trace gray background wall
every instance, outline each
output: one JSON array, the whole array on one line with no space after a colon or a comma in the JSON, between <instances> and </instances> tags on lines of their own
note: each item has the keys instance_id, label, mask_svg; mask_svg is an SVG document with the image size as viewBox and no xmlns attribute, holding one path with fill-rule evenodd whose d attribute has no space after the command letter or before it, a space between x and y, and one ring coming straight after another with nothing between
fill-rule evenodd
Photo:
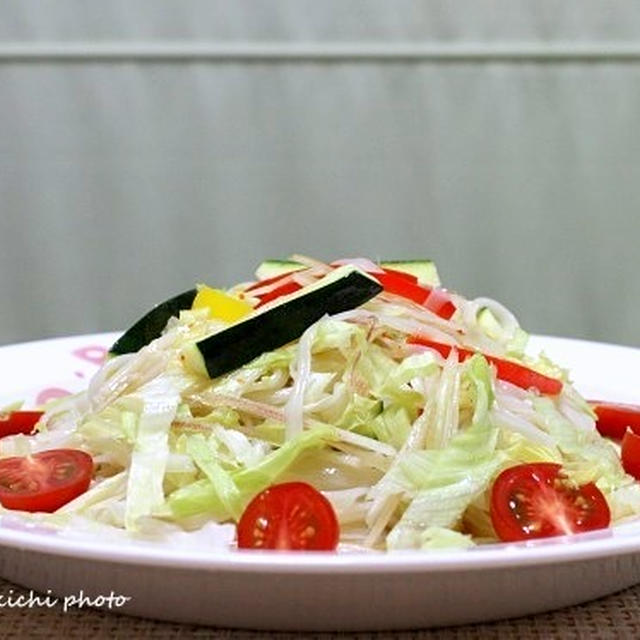
<instances>
[{"instance_id":1,"label":"gray background wall","mask_svg":"<svg viewBox=\"0 0 640 640\"><path fill-rule=\"evenodd\" d=\"M468 295L492 295L508 305L530 331L640 345L640 281L638 274L640 175L640 5L634 2L552 1L435 2L193 1L69 1L4 0L0 14L0 344L43 337L124 328L152 304L201 280L223 286L248 277L261 258L304 252L324 258L346 255L435 258L446 285Z\"/></svg>"}]
</instances>

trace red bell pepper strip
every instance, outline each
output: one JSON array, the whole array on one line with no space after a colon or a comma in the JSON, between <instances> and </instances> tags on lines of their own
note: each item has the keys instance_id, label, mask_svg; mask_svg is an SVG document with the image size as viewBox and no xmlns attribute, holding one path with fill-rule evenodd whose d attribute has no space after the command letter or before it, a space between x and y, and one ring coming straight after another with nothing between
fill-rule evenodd
<instances>
[{"instance_id":1,"label":"red bell pepper strip","mask_svg":"<svg viewBox=\"0 0 640 640\"><path fill-rule=\"evenodd\" d=\"M0 415L0 437L19 434L30 434L37 423L43 415L42 411L26 411L14 411L7 414Z\"/></svg>"},{"instance_id":2,"label":"red bell pepper strip","mask_svg":"<svg viewBox=\"0 0 640 640\"><path fill-rule=\"evenodd\" d=\"M460 346L435 341L420 335L413 335L407 338L407 343L414 344L427 347L437 351L443 358L447 358L454 347L457 350L459 355L459 360L464 360L473 355L473 352Z\"/></svg>"},{"instance_id":3,"label":"red bell pepper strip","mask_svg":"<svg viewBox=\"0 0 640 640\"><path fill-rule=\"evenodd\" d=\"M285 278L300 270L293 270L272 277L257 281L245 289L244 291L247 292L260 288L265 287L276 282Z\"/></svg>"},{"instance_id":4,"label":"red bell pepper strip","mask_svg":"<svg viewBox=\"0 0 640 640\"><path fill-rule=\"evenodd\" d=\"M628 427L636 434L640 436L640 406L629 404L615 403L596 401L589 401L597 416L596 426L601 435L619 440L623 438Z\"/></svg>"},{"instance_id":5,"label":"red bell pepper strip","mask_svg":"<svg viewBox=\"0 0 640 640\"><path fill-rule=\"evenodd\" d=\"M409 299L448 321L457 309L444 290L419 285L417 276L392 269L385 268L380 271L368 273L376 278L387 292ZM294 292L301 287L290 280L290 276L296 272L296 270L257 282L249 286L245 291L246 293L282 282L282 284L263 294L255 295L260 301L256 308L281 296Z\"/></svg>"},{"instance_id":6,"label":"red bell pepper strip","mask_svg":"<svg viewBox=\"0 0 640 640\"><path fill-rule=\"evenodd\" d=\"M456 308L446 291L438 288L433 288L431 293L424 306L431 311L444 319L449 320L456 310Z\"/></svg>"},{"instance_id":7,"label":"red bell pepper strip","mask_svg":"<svg viewBox=\"0 0 640 640\"><path fill-rule=\"evenodd\" d=\"M384 272L395 277L404 279L409 281L415 284L418 284L418 279L415 275L393 269L387 268L381 268ZM371 273L371 275L377 276L380 273Z\"/></svg>"},{"instance_id":8,"label":"red bell pepper strip","mask_svg":"<svg viewBox=\"0 0 640 640\"><path fill-rule=\"evenodd\" d=\"M456 310L455 305L451 301L447 301L442 307L440 307L438 311L436 311L437 315L438 315L444 319L449 320Z\"/></svg>"},{"instance_id":9,"label":"red bell pepper strip","mask_svg":"<svg viewBox=\"0 0 640 640\"><path fill-rule=\"evenodd\" d=\"M640 436L628 429L624 434L622 441L621 452L621 461L625 472L631 475L636 479L640 479Z\"/></svg>"},{"instance_id":10,"label":"red bell pepper strip","mask_svg":"<svg viewBox=\"0 0 640 640\"><path fill-rule=\"evenodd\" d=\"M302 286L293 280L290 280L264 294L259 297L260 301L255 308L258 308L265 304L282 296L295 292L302 288Z\"/></svg>"},{"instance_id":11,"label":"red bell pepper strip","mask_svg":"<svg viewBox=\"0 0 640 640\"><path fill-rule=\"evenodd\" d=\"M401 296L421 305L425 303L430 295L431 291L403 277L398 276L386 270L385 272L372 274L381 284L386 292Z\"/></svg>"},{"instance_id":12,"label":"red bell pepper strip","mask_svg":"<svg viewBox=\"0 0 640 640\"><path fill-rule=\"evenodd\" d=\"M562 381L546 376L518 363L488 355L482 354L496 369L496 374L499 379L508 382L526 390L535 387L541 394L556 395L562 391ZM421 345L437 350L443 357L447 358L454 347L459 353L459 360L463 361L474 355L475 351L453 345L437 342L422 336L414 335L407 339L408 343Z\"/></svg>"},{"instance_id":13,"label":"red bell pepper strip","mask_svg":"<svg viewBox=\"0 0 640 640\"><path fill-rule=\"evenodd\" d=\"M444 290L418 284L417 277L390 269L384 269L384 273L369 273L378 280L387 292L409 299L431 311L446 320L450 319L456 309L449 296Z\"/></svg>"}]
</instances>

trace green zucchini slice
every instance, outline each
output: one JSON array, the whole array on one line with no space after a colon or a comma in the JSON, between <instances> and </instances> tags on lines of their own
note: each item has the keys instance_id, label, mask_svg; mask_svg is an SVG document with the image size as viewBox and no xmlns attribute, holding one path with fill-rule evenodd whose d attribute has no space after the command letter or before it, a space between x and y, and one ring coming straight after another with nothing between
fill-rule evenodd
<instances>
[{"instance_id":1,"label":"green zucchini slice","mask_svg":"<svg viewBox=\"0 0 640 640\"><path fill-rule=\"evenodd\" d=\"M419 285L436 286L440 286L440 280L435 263L430 260L407 260L403 261L380 261L380 267L391 269L409 274L417 277Z\"/></svg>"},{"instance_id":2,"label":"green zucchini slice","mask_svg":"<svg viewBox=\"0 0 640 640\"><path fill-rule=\"evenodd\" d=\"M256 270L255 275L258 280L265 280L289 273L289 272L298 271L306 268L306 266L299 262L291 260L275 259L270 259L262 262Z\"/></svg>"},{"instance_id":3,"label":"green zucchini slice","mask_svg":"<svg viewBox=\"0 0 640 640\"><path fill-rule=\"evenodd\" d=\"M360 271L348 266L336 270L315 283L295 293L285 297L281 303L235 324L196 343L184 355L191 368L212 378L225 374L246 364L263 353L281 347L300 337L307 328L327 314L335 314L358 307L382 291L382 287L376 280Z\"/></svg>"},{"instance_id":4,"label":"green zucchini slice","mask_svg":"<svg viewBox=\"0 0 640 640\"><path fill-rule=\"evenodd\" d=\"M178 316L181 310L190 308L198 290L194 288L177 295L157 305L141 318L132 326L109 348L109 355L118 355L135 352L142 348L161 335L171 317Z\"/></svg>"}]
</instances>

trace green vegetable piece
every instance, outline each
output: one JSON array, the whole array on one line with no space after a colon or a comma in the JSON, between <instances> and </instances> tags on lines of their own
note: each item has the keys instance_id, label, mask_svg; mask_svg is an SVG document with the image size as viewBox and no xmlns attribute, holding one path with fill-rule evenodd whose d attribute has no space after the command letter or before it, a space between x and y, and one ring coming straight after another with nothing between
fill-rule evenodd
<instances>
[{"instance_id":1,"label":"green vegetable piece","mask_svg":"<svg viewBox=\"0 0 640 640\"><path fill-rule=\"evenodd\" d=\"M208 376L213 379L246 364L263 353L279 348L300 337L305 330L327 314L336 314L359 306L381 292L382 288L376 280L349 266L335 271L316 283L291 296L286 297L282 303L195 343L198 354L192 349L185 356L191 367L202 372L206 370Z\"/></svg>"},{"instance_id":2,"label":"green vegetable piece","mask_svg":"<svg viewBox=\"0 0 640 640\"><path fill-rule=\"evenodd\" d=\"M136 352L161 335L170 318L179 315L180 311L191 307L197 292L195 288L177 295L157 305L134 324L109 348L109 354L114 355Z\"/></svg>"}]
</instances>

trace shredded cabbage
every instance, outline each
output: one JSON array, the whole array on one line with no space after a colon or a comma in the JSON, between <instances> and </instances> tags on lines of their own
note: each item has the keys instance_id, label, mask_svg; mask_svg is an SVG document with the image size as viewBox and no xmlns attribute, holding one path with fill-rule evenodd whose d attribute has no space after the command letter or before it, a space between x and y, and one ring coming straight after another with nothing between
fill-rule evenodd
<instances>
[{"instance_id":1,"label":"shredded cabbage","mask_svg":"<svg viewBox=\"0 0 640 640\"><path fill-rule=\"evenodd\" d=\"M488 511L492 482L502 469L527 461L560 463L572 483L595 482L608 500L614 523L640 514L640 486L622 470L617 449L596 432L592 409L573 387L566 372L543 355L525 354L527 335L507 308L488 298L467 299L451 293L456 312L448 319L401 297L383 293L356 309L318 320L294 342L260 356L236 370L213 380L189 367L186 355L197 341L229 325L200 311L187 310L169 321L162 335L136 353L110 358L92 380L86 392L48 405L38 435L7 437L0 444L1 455L20 455L55 447L79 447L92 455L97 469L90 489L51 515L36 516L63 529L113 533L115 539L149 537L186 542L192 535L198 547L205 533L231 545L234 525L252 497L275 482L295 480L312 483L330 500L338 517L343 545L382 550L464 548L496 540ZM482 354L509 359L564 382L560 394L546 396L499 379L495 367ZM413 345L406 340L414 334L478 353L462 359L454 348L445 359L437 350ZM313 287L318 277L330 272L330 266L298 256L308 268L296 272L295 282ZM232 294L251 296L246 284L231 288ZM371 261L351 260L355 268L371 267Z\"/></svg>"}]
</instances>

